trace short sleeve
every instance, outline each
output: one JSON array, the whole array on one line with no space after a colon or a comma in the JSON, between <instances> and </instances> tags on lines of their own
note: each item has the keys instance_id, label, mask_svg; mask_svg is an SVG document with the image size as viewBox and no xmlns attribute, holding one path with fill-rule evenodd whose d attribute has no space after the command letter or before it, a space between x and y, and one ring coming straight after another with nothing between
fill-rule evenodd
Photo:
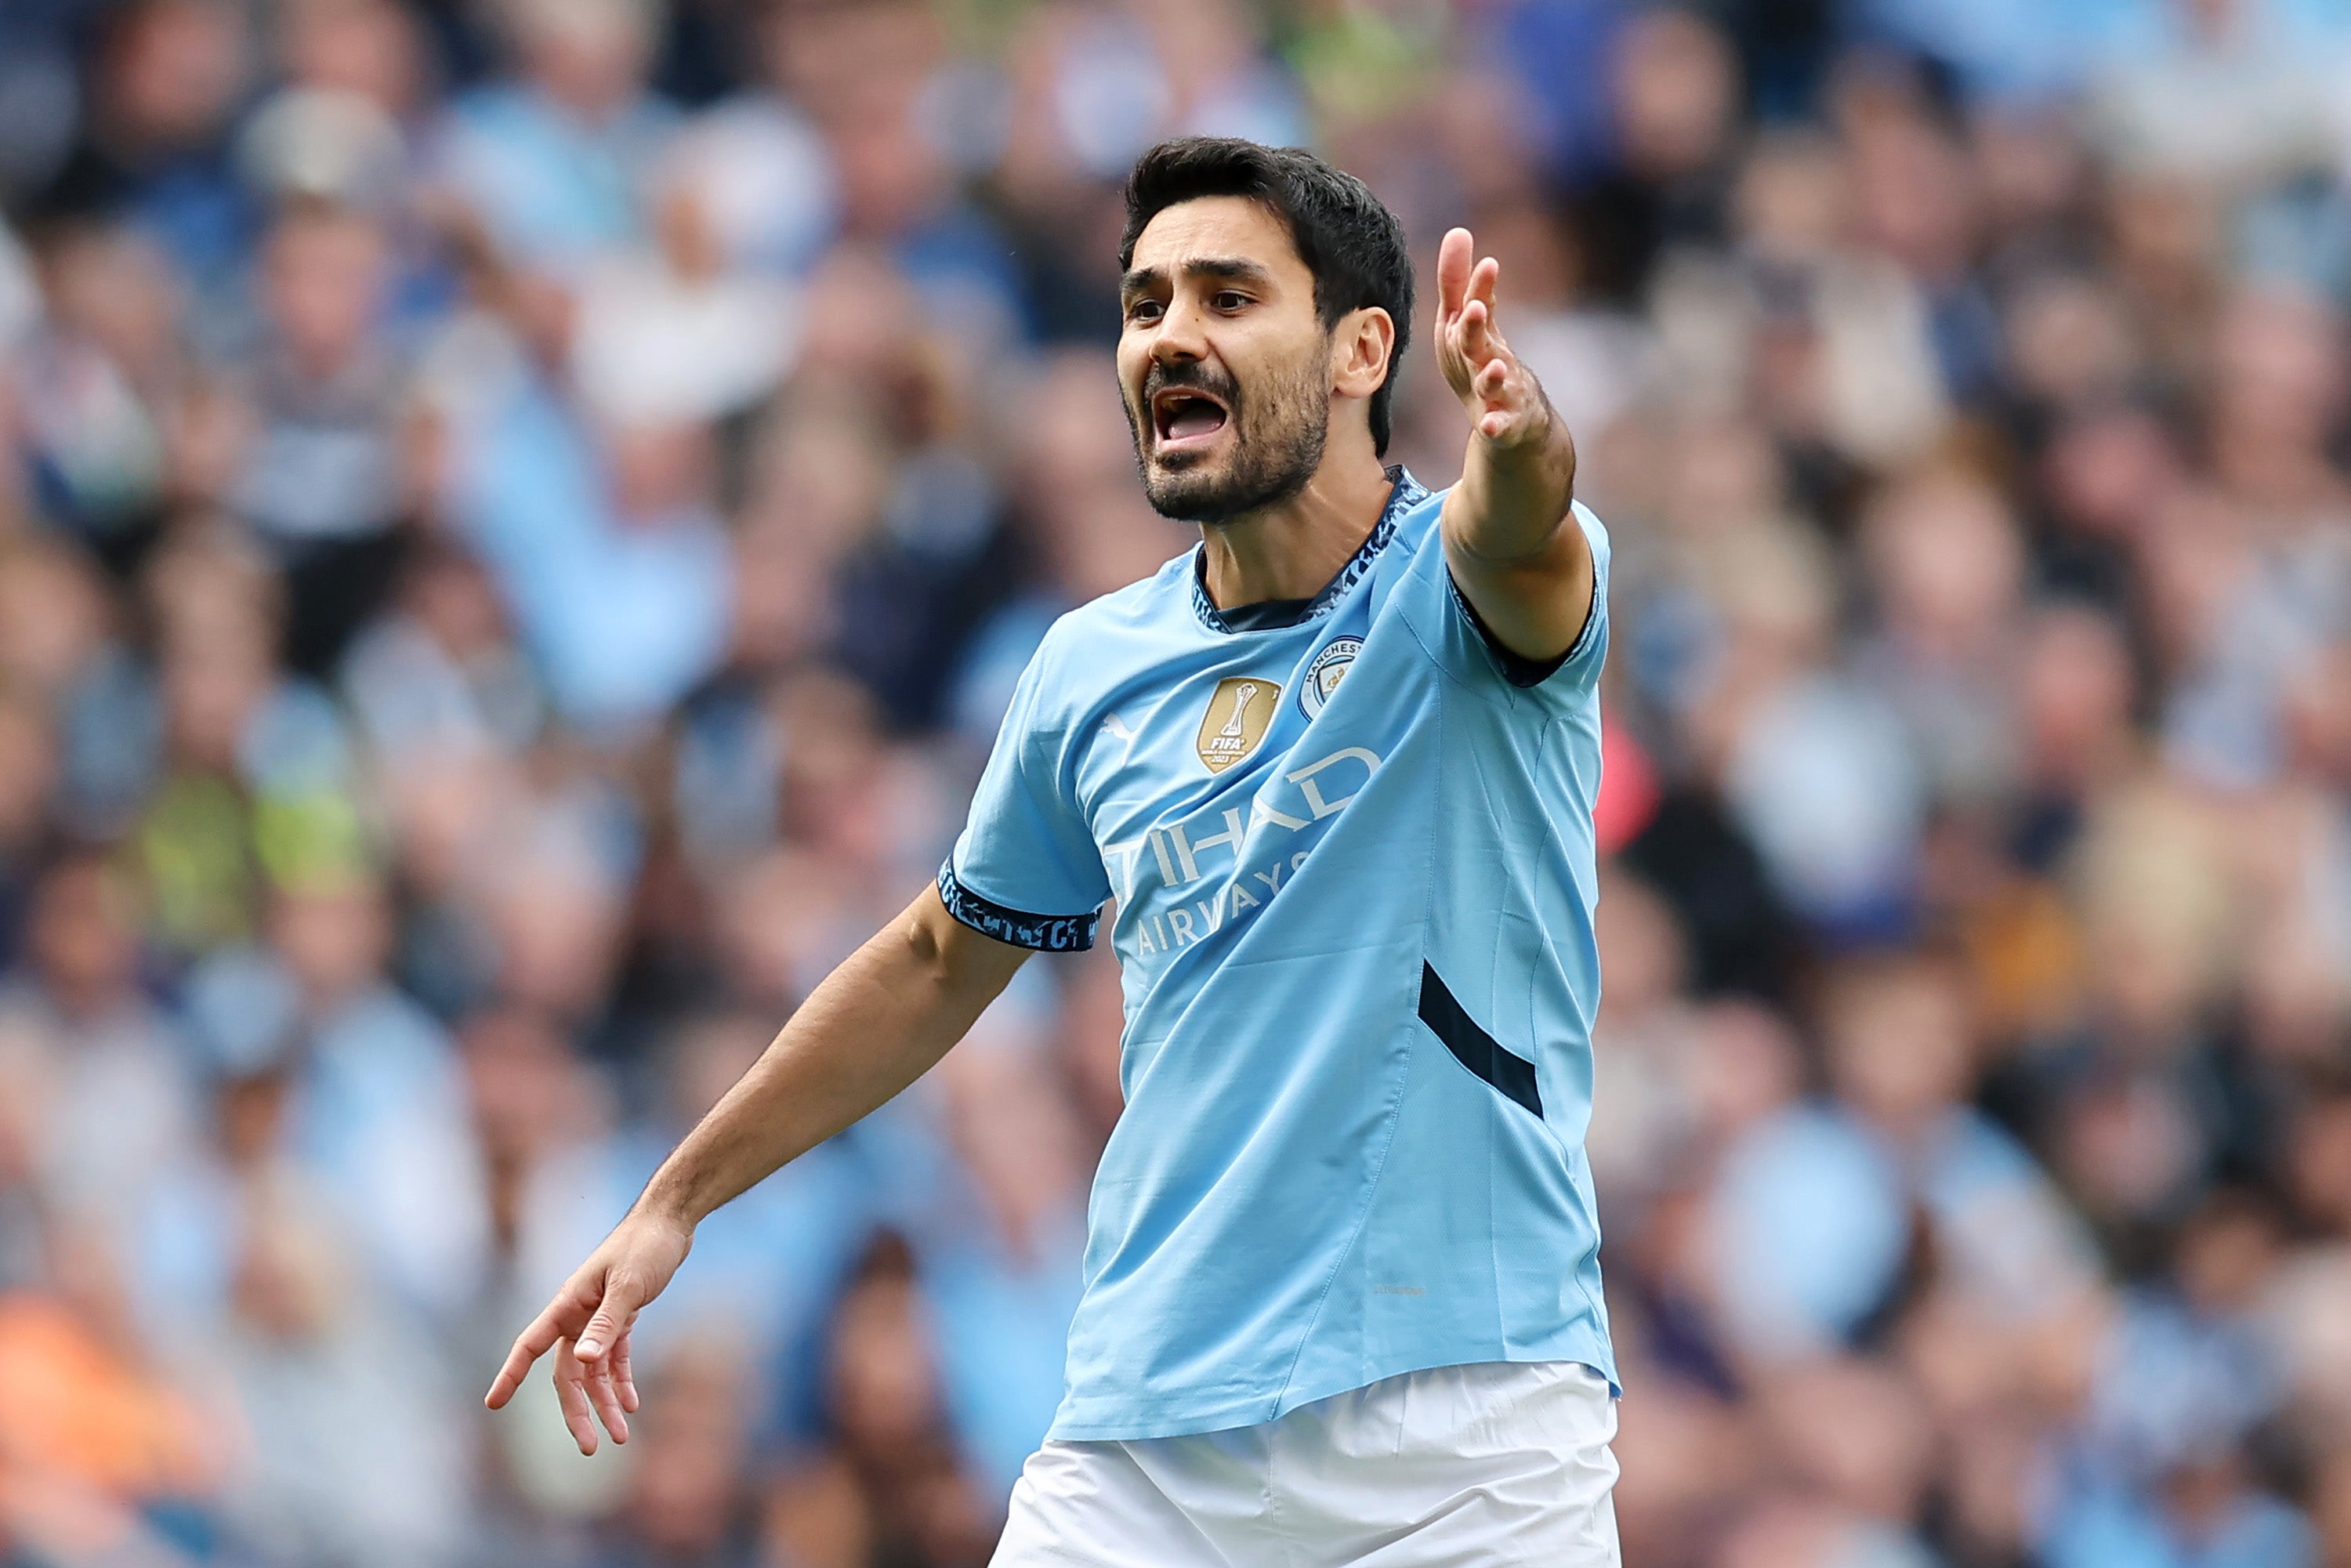
<instances>
[{"instance_id":1,"label":"short sleeve","mask_svg":"<svg viewBox=\"0 0 2351 1568\"><path fill-rule=\"evenodd\" d=\"M1445 559L1440 535L1433 529L1422 568L1427 582L1422 612L1426 618L1426 639L1437 657L1455 675L1472 684L1499 682L1520 690L1559 697L1588 692L1595 685L1605 654L1609 628L1608 611L1611 547L1606 528L1588 507L1577 501L1570 512L1588 540L1595 576L1592 603L1575 642L1555 660L1531 660L1506 647L1490 632L1454 580Z\"/></svg>"},{"instance_id":2,"label":"short sleeve","mask_svg":"<svg viewBox=\"0 0 2351 1568\"><path fill-rule=\"evenodd\" d=\"M1107 875L1076 797L1069 730L1050 691L1055 638L1049 636L1020 677L985 771L976 789L965 828L937 878L940 895L949 912L961 923L1007 944L1047 951L1075 951L1092 946L1100 907L1110 895Z\"/></svg>"},{"instance_id":3,"label":"short sleeve","mask_svg":"<svg viewBox=\"0 0 2351 1568\"><path fill-rule=\"evenodd\" d=\"M1605 655L1609 627L1609 586L1612 548L1607 531L1597 517L1580 501L1572 504L1571 514L1584 533L1592 557L1593 574L1593 595L1583 625L1575 642L1557 662L1530 661L1488 640L1512 685L1523 687L1556 685L1562 688L1587 689L1595 684Z\"/></svg>"}]
</instances>

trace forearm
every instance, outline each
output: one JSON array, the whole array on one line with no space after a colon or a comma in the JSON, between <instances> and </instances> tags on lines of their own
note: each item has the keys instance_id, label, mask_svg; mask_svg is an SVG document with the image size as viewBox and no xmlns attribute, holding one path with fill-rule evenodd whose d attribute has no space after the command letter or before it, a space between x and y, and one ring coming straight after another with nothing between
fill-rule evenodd
<instances>
[{"instance_id":1,"label":"forearm","mask_svg":"<svg viewBox=\"0 0 2351 1568\"><path fill-rule=\"evenodd\" d=\"M1577 454L1566 424L1545 400L1542 426L1516 441L1499 442L1473 431L1461 477L1445 511L1448 538L1458 552L1474 560L1508 568L1544 556L1558 541L1573 497Z\"/></svg>"},{"instance_id":2,"label":"forearm","mask_svg":"<svg viewBox=\"0 0 2351 1568\"><path fill-rule=\"evenodd\" d=\"M695 1227L709 1212L890 1099L939 1060L1001 989L1029 954L964 926L950 917L935 889L927 889L900 916L833 972L790 1019L764 1054L665 1161L626 1218L593 1251L515 1343L485 1399L490 1409L503 1408L538 1357L555 1350L554 1380L567 1422L582 1454L596 1452L598 1420L617 1442L628 1440L627 1413L638 1408L627 1345L637 1313L664 1289L688 1253Z\"/></svg>"},{"instance_id":3,"label":"forearm","mask_svg":"<svg viewBox=\"0 0 2351 1568\"><path fill-rule=\"evenodd\" d=\"M885 1103L938 1061L998 993L1026 955L957 926L928 889L921 898L834 970L799 1008L755 1064L661 1166L636 1206L691 1226L781 1166Z\"/></svg>"}]
</instances>

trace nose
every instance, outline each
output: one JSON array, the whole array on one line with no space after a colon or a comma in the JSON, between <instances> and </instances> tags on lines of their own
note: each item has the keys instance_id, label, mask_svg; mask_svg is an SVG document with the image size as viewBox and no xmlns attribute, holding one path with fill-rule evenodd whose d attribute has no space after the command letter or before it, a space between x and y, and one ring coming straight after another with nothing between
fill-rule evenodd
<instances>
[{"instance_id":1,"label":"nose","mask_svg":"<svg viewBox=\"0 0 2351 1568\"><path fill-rule=\"evenodd\" d=\"M1207 357L1203 314L1179 294L1170 304L1158 323L1151 343L1152 360L1164 366L1197 361Z\"/></svg>"}]
</instances>

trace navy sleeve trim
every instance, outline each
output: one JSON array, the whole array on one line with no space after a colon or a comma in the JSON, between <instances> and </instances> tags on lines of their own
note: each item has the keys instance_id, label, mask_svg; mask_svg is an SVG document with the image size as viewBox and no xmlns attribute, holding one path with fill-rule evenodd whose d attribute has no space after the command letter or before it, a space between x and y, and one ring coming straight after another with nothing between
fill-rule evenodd
<instances>
[{"instance_id":1,"label":"navy sleeve trim","mask_svg":"<svg viewBox=\"0 0 2351 1568\"><path fill-rule=\"evenodd\" d=\"M1100 912L1064 916L1040 915L1009 909L971 891L955 876L951 857L939 870L936 885L945 906L957 921L998 941L1039 951L1069 952L1090 949L1094 944Z\"/></svg>"},{"instance_id":2,"label":"navy sleeve trim","mask_svg":"<svg viewBox=\"0 0 2351 1568\"><path fill-rule=\"evenodd\" d=\"M1520 689L1539 686L1588 648L1599 620L1600 606L1596 582L1594 597L1578 637L1568 649L1554 657L1541 660L1531 659L1508 647L1484 621L1456 580L1450 582L1454 597L1499 663L1505 679Z\"/></svg>"},{"instance_id":3,"label":"navy sleeve trim","mask_svg":"<svg viewBox=\"0 0 2351 1568\"><path fill-rule=\"evenodd\" d=\"M1540 1117L1543 1114L1534 1065L1505 1049L1468 1015L1434 969L1425 962L1418 1011L1420 1020L1437 1035L1464 1067L1503 1096Z\"/></svg>"}]
</instances>

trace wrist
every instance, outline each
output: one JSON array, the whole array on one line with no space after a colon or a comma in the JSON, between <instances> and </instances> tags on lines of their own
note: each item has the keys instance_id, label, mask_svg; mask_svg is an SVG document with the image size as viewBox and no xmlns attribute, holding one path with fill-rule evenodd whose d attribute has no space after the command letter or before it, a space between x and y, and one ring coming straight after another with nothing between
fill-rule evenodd
<instances>
[{"instance_id":1,"label":"wrist","mask_svg":"<svg viewBox=\"0 0 2351 1568\"><path fill-rule=\"evenodd\" d=\"M631 1217L663 1226L690 1238L707 1208L695 1203L688 1184L664 1172L657 1173L632 1207Z\"/></svg>"}]
</instances>

